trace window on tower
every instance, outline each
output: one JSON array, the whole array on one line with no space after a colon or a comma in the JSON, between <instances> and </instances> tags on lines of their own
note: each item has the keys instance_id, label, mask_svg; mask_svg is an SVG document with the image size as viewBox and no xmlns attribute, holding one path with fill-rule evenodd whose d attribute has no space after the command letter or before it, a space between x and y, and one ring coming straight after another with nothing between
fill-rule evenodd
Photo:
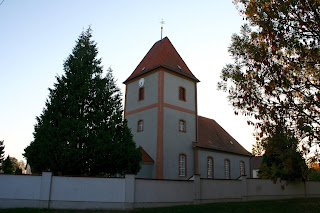
<instances>
[{"instance_id":1,"label":"window on tower","mask_svg":"<svg viewBox=\"0 0 320 213\"><path fill-rule=\"evenodd\" d=\"M179 121L179 131L182 132L186 132L186 121L181 119Z\"/></svg>"},{"instance_id":2,"label":"window on tower","mask_svg":"<svg viewBox=\"0 0 320 213\"><path fill-rule=\"evenodd\" d=\"M186 101L186 89L183 87L179 87L179 100L184 101Z\"/></svg>"},{"instance_id":3,"label":"window on tower","mask_svg":"<svg viewBox=\"0 0 320 213\"><path fill-rule=\"evenodd\" d=\"M144 121L143 120L139 120L137 124L137 132L142 132L144 129Z\"/></svg>"},{"instance_id":4,"label":"window on tower","mask_svg":"<svg viewBox=\"0 0 320 213\"><path fill-rule=\"evenodd\" d=\"M139 101L144 100L144 87L140 87L139 90L138 99Z\"/></svg>"}]
</instances>

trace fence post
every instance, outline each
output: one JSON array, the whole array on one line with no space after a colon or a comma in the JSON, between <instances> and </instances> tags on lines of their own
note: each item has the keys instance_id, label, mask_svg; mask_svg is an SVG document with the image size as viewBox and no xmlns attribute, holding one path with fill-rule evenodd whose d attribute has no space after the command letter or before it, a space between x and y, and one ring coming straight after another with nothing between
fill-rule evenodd
<instances>
[{"instance_id":1,"label":"fence post","mask_svg":"<svg viewBox=\"0 0 320 213\"><path fill-rule=\"evenodd\" d=\"M50 200L51 188L52 176L52 172L42 172L41 183L40 190L40 194L41 208L49 208Z\"/></svg>"},{"instance_id":2,"label":"fence post","mask_svg":"<svg viewBox=\"0 0 320 213\"><path fill-rule=\"evenodd\" d=\"M125 177L125 209L133 209L134 205L135 183L135 175L133 174L126 174Z\"/></svg>"},{"instance_id":3,"label":"fence post","mask_svg":"<svg viewBox=\"0 0 320 213\"><path fill-rule=\"evenodd\" d=\"M193 190L194 198L194 204L198 204L200 203L201 195L201 182L200 175L198 174L194 174L194 186Z\"/></svg>"},{"instance_id":4,"label":"fence post","mask_svg":"<svg viewBox=\"0 0 320 213\"><path fill-rule=\"evenodd\" d=\"M241 188L242 194L241 192L242 198L243 201L247 201L248 199L247 183L247 177L248 176L244 175L240 177L241 181Z\"/></svg>"}]
</instances>

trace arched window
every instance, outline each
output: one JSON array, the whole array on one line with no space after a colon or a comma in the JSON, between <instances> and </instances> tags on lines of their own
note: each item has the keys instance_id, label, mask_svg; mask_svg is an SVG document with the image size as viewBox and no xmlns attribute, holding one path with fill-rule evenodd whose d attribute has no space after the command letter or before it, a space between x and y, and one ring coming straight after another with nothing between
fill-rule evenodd
<instances>
[{"instance_id":1,"label":"arched window","mask_svg":"<svg viewBox=\"0 0 320 213\"><path fill-rule=\"evenodd\" d=\"M139 89L138 100L139 101L144 100L144 87L140 87Z\"/></svg>"},{"instance_id":2,"label":"arched window","mask_svg":"<svg viewBox=\"0 0 320 213\"><path fill-rule=\"evenodd\" d=\"M179 100L184 101L186 101L186 89L183 87L179 87Z\"/></svg>"},{"instance_id":3,"label":"arched window","mask_svg":"<svg viewBox=\"0 0 320 213\"><path fill-rule=\"evenodd\" d=\"M182 132L186 132L186 121L181 119L179 121L179 131Z\"/></svg>"},{"instance_id":4,"label":"arched window","mask_svg":"<svg viewBox=\"0 0 320 213\"><path fill-rule=\"evenodd\" d=\"M244 161L240 161L240 174L241 176L245 175L245 165Z\"/></svg>"},{"instance_id":5,"label":"arched window","mask_svg":"<svg viewBox=\"0 0 320 213\"><path fill-rule=\"evenodd\" d=\"M212 157L211 156L207 158L207 178L209 178L213 179L214 177L214 162Z\"/></svg>"},{"instance_id":6,"label":"arched window","mask_svg":"<svg viewBox=\"0 0 320 213\"><path fill-rule=\"evenodd\" d=\"M224 165L225 169L225 179L230 179L230 160L229 159L225 159L225 167Z\"/></svg>"},{"instance_id":7,"label":"arched window","mask_svg":"<svg viewBox=\"0 0 320 213\"><path fill-rule=\"evenodd\" d=\"M144 122L141 118L139 121L138 119L137 128L137 132L142 132L144 129Z\"/></svg>"},{"instance_id":8,"label":"arched window","mask_svg":"<svg viewBox=\"0 0 320 213\"><path fill-rule=\"evenodd\" d=\"M185 177L186 175L186 166L187 158L186 154L179 154L179 176L181 177Z\"/></svg>"}]
</instances>

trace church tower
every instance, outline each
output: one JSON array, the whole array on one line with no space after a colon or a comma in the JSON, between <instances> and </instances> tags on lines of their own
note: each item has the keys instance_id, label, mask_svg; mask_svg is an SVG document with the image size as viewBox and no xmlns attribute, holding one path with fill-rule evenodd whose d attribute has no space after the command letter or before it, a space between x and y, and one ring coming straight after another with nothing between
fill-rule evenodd
<instances>
[{"instance_id":1,"label":"church tower","mask_svg":"<svg viewBox=\"0 0 320 213\"><path fill-rule=\"evenodd\" d=\"M194 155L192 145L193 142L197 141L197 83L200 81L193 75L168 38L166 37L156 42L137 67L124 83L126 85L125 106L125 117L128 121L128 125L132 132L135 141L137 145L142 147L143 158L142 163L142 169L136 176L146 178L169 179L188 179L195 173L194 168Z\"/></svg>"}]
</instances>

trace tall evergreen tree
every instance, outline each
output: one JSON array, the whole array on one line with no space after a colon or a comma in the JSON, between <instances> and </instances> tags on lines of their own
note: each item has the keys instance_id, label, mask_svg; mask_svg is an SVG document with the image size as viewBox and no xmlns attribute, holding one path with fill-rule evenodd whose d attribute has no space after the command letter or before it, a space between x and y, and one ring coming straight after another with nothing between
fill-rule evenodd
<instances>
[{"instance_id":1,"label":"tall evergreen tree","mask_svg":"<svg viewBox=\"0 0 320 213\"><path fill-rule=\"evenodd\" d=\"M2 168L3 172L6 174L13 174L14 170L14 167L12 162L10 158L10 156L9 156L3 161Z\"/></svg>"},{"instance_id":2,"label":"tall evergreen tree","mask_svg":"<svg viewBox=\"0 0 320 213\"><path fill-rule=\"evenodd\" d=\"M0 141L0 170L2 167L2 163L4 159L4 143L3 145L4 141L2 141L4 140Z\"/></svg>"},{"instance_id":3,"label":"tall evergreen tree","mask_svg":"<svg viewBox=\"0 0 320 213\"><path fill-rule=\"evenodd\" d=\"M46 106L40 116L36 118L37 122L34 133L34 140L25 150L25 156L32 169L33 172L39 172L43 170L50 170L56 173L76 175L91 175L125 173L137 173L140 168L141 153L134 143L132 135L122 115L123 114L120 91L116 84L110 67L105 77L102 76L103 70L101 63L101 59L97 58L98 51L96 43L92 39L91 29L90 28L81 34L71 54L66 60L64 64L64 75L58 77L53 89L49 89L50 93L49 98L46 102Z\"/></svg>"}]
</instances>

